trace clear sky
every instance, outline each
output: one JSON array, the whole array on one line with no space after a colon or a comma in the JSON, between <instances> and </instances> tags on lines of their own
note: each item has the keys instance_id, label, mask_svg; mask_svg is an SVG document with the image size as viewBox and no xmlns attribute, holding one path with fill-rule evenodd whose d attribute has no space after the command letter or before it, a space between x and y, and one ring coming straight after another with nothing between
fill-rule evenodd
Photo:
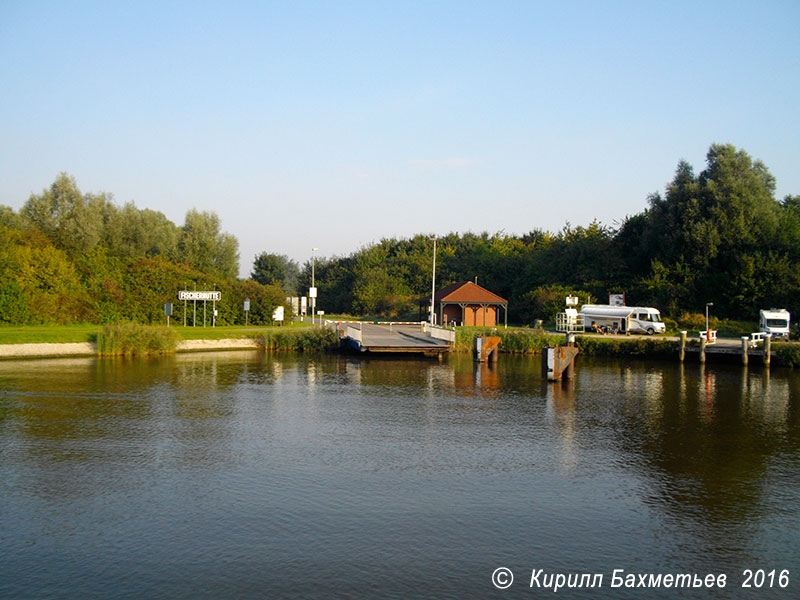
<instances>
[{"instance_id":1,"label":"clear sky","mask_svg":"<svg viewBox=\"0 0 800 600\"><path fill-rule=\"evenodd\" d=\"M165 2L0 0L0 203L16 208L51 184L61 170L74 176L82 192L110 192L117 203L159 210L180 226L189 208L218 213L224 230L239 238L243 277L260 251L286 254L302 264L318 246L318 256L346 255L380 238L455 231L524 233L537 228L552 231L597 220L609 226L645 208L648 194L663 190L681 158L702 171L707 150L713 142L729 142L764 161L777 180L777 198L800 193L800 5L798 1L467 2Z\"/></svg>"}]
</instances>

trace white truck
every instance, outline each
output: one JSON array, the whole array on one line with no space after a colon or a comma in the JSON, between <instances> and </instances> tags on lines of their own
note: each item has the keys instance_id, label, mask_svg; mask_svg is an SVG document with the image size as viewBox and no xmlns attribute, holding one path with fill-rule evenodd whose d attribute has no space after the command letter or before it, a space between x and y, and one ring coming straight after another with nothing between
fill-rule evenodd
<instances>
[{"instance_id":1,"label":"white truck","mask_svg":"<svg viewBox=\"0 0 800 600\"><path fill-rule=\"evenodd\" d=\"M768 309L760 310L759 321L759 331L766 333L771 333L774 338L788 338L790 331L790 314L788 310L772 308L774 309Z\"/></svg>"},{"instance_id":2,"label":"white truck","mask_svg":"<svg viewBox=\"0 0 800 600\"><path fill-rule=\"evenodd\" d=\"M666 328L661 319L659 310L649 307L614 306L610 305L582 305L580 313L584 330L588 332L601 330L605 332L626 334L638 332L650 335L657 333L664 333Z\"/></svg>"}]
</instances>

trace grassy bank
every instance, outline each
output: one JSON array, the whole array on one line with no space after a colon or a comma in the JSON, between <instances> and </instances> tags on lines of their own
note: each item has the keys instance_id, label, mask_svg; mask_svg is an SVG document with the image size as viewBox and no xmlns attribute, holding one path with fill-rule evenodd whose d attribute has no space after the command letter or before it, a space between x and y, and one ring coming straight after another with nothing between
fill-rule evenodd
<instances>
[{"instance_id":1,"label":"grassy bank","mask_svg":"<svg viewBox=\"0 0 800 600\"><path fill-rule=\"evenodd\" d=\"M583 354L595 356L623 357L627 356L645 358L678 358L679 341L655 337L610 338L590 336L577 336L576 344Z\"/></svg>"},{"instance_id":2,"label":"grassy bank","mask_svg":"<svg viewBox=\"0 0 800 600\"><path fill-rule=\"evenodd\" d=\"M102 325L86 324L77 325L0 326L0 344L52 343L75 343L94 342L102 328Z\"/></svg>"},{"instance_id":3,"label":"grassy bank","mask_svg":"<svg viewBox=\"0 0 800 600\"><path fill-rule=\"evenodd\" d=\"M541 329L515 328L463 327L458 327L456 331L455 352L471 352L474 346L474 340L476 336L495 336L501 338L500 348L501 352L510 353L539 354L543 346L563 344L565 336L550 334Z\"/></svg>"},{"instance_id":4,"label":"grassy bank","mask_svg":"<svg viewBox=\"0 0 800 600\"><path fill-rule=\"evenodd\" d=\"M268 351L318 352L335 350L339 348L339 341L338 334L332 328L307 327L303 328L292 328L272 329L265 331L253 338Z\"/></svg>"},{"instance_id":5,"label":"grassy bank","mask_svg":"<svg viewBox=\"0 0 800 600\"><path fill-rule=\"evenodd\" d=\"M460 352L472 352L475 337L482 335L501 337L500 352L507 353L540 354L542 347L561 345L565 344L565 335L549 333L541 329L513 328L501 328L459 327L456 332L456 342L455 351ZM625 339L577 335L576 344L584 354L594 356L604 356L619 357L626 356L668 358L677 356L678 342L656 337L633 337Z\"/></svg>"},{"instance_id":6,"label":"grassy bank","mask_svg":"<svg viewBox=\"0 0 800 600\"><path fill-rule=\"evenodd\" d=\"M53 343L70 343L95 342L104 326L93 324L81 324L77 325L42 325L20 326L0 326L0 344ZM176 333L178 340L213 339L246 338L256 337L266 331L302 330L310 328L310 324L298 323L292 323L283 326L266 328L262 327L229 326L223 327L184 327L180 325L171 325L170 329Z\"/></svg>"}]
</instances>

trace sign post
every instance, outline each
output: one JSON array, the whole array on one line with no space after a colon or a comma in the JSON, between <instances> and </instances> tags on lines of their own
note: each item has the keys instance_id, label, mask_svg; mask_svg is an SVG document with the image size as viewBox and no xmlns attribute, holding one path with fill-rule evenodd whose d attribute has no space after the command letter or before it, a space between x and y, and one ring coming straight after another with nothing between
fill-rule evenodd
<instances>
[{"instance_id":1,"label":"sign post","mask_svg":"<svg viewBox=\"0 0 800 600\"><path fill-rule=\"evenodd\" d=\"M178 292L178 299L186 301L191 300L194 304L194 317L193 326L196 326L196 321L197 301L203 301L203 326L206 327L206 305L207 301L211 300L213 309L213 325L214 327L217 314L216 306L215 302L221 300L221 291L190 291L184 290Z\"/></svg>"},{"instance_id":2,"label":"sign post","mask_svg":"<svg viewBox=\"0 0 800 600\"><path fill-rule=\"evenodd\" d=\"M312 308L311 306L312 324L315 324L314 318L316 306L317 290L316 286L309 288L309 298L311 298Z\"/></svg>"},{"instance_id":3,"label":"sign post","mask_svg":"<svg viewBox=\"0 0 800 600\"><path fill-rule=\"evenodd\" d=\"M248 324L248 317L250 309L250 300L249 298L245 298L243 304L243 309L245 313L246 323L246 327Z\"/></svg>"},{"instance_id":4,"label":"sign post","mask_svg":"<svg viewBox=\"0 0 800 600\"><path fill-rule=\"evenodd\" d=\"M170 317L173 313L173 307L172 303L165 303L164 306L164 313L166 317L167 321L167 325L169 328L170 322Z\"/></svg>"}]
</instances>

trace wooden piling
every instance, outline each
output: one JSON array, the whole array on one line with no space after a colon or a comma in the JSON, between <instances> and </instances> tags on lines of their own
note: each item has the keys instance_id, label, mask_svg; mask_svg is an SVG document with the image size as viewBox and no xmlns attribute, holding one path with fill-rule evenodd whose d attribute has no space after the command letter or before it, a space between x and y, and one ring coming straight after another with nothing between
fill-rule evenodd
<instances>
[{"instance_id":1,"label":"wooden piling","mask_svg":"<svg viewBox=\"0 0 800 600\"><path fill-rule=\"evenodd\" d=\"M763 361L765 366L768 367L770 366L771 358L771 335L767 334L764 339L764 350Z\"/></svg>"},{"instance_id":2,"label":"wooden piling","mask_svg":"<svg viewBox=\"0 0 800 600\"><path fill-rule=\"evenodd\" d=\"M699 362L704 364L706 361L706 354L707 336L702 336L700 342Z\"/></svg>"},{"instance_id":3,"label":"wooden piling","mask_svg":"<svg viewBox=\"0 0 800 600\"><path fill-rule=\"evenodd\" d=\"M680 331L680 343L679 358L680 362L684 362L687 337L687 331Z\"/></svg>"},{"instance_id":4,"label":"wooden piling","mask_svg":"<svg viewBox=\"0 0 800 600\"><path fill-rule=\"evenodd\" d=\"M749 338L745 336L741 337L742 360L742 364L746 366L748 363L748 352Z\"/></svg>"}]
</instances>

